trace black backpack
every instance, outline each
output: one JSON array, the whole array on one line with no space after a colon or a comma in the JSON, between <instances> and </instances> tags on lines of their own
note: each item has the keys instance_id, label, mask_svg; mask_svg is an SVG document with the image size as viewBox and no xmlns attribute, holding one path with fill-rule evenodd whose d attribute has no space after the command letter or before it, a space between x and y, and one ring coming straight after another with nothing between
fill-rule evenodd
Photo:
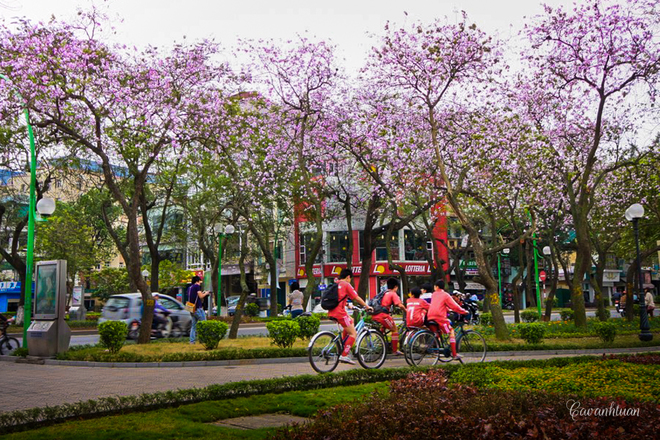
<instances>
[{"instance_id":1,"label":"black backpack","mask_svg":"<svg viewBox=\"0 0 660 440\"><path fill-rule=\"evenodd\" d=\"M340 301L339 300L338 287L338 283L331 284L323 293L321 300L321 307L325 310L332 310L339 306Z\"/></svg>"},{"instance_id":2,"label":"black backpack","mask_svg":"<svg viewBox=\"0 0 660 440\"><path fill-rule=\"evenodd\" d=\"M369 305L374 309L372 314L387 313L389 314L390 312L389 308L383 307L381 303L385 295L389 290L382 290L378 295L369 301Z\"/></svg>"}]
</instances>

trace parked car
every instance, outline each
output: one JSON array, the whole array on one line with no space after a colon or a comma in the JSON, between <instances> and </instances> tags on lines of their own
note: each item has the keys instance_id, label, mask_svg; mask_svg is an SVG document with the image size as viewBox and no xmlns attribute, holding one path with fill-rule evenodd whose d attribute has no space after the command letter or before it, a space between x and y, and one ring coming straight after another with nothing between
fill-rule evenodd
<instances>
[{"instance_id":1,"label":"parked car","mask_svg":"<svg viewBox=\"0 0 660 440\"><path fill-rule=\"evenodd\" d=\"M107 321L124 321L129 327L135 323L140 323L142 316L142 298L140 293L130 293L111 296L103 307L101 315L98 321L100 323ZM173 323L173 328L169 335L174 336L181 336L189 334L192 324L191 314L185 310L184 305L180 302L168 295L159 294L159 303L170 311Z\"/></svg>"},{"instance_id":2,"label":"parked car","mask_svg":"<svg viewBox=\"0 0 660 440\"><path fill-rule=\"evenodd\" d=\"M240 298L240 296L236 295L231 296L227 297L227 311L229 316L233 316L235 313L236 307ZM213 316L217 316L217 306L214 306L212 310L212 314Z\"/></svg>"}]
</instances>

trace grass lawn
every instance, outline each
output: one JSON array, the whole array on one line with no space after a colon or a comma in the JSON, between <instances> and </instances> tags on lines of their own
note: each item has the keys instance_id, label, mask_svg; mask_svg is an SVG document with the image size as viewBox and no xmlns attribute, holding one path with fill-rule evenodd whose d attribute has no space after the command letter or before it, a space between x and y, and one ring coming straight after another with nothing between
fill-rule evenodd
<instances>
[{"instance_id":1,"label":"grass lawn","mask_svg":"<svg viewBox=\"0 0 660 440\"><path fill-rule=\"evenodd\" d=\"M263 439L274 429L264 429L248 431L215 426L210 424L219 420L243 416L276 413L286 413L303 417L311 417L320 409L351 401L361 400L364 396L376 391L387 392L387 383L372 384L279 394L271 394L218 401L212 401L153 411L104 417L82 421L74 421L28 431L6 435L6 439L113 439L130 439L149 440L194 438L198 439Z\"/></svg>"},{"instance_id":2,"label":"grass lawn","mask_svg":"<svg viewBox=\"0 0 660 440\"><path fill-rule=\"evenodd\" d=\"M639 341L638 333L632 334L617 335L613 343L609 344L604 343L599 337L593 336L554 338L545 338L541 344L528 344L522 339L513 337L510 342L503 342L499 341L492 335L485 336L489 351L502 351L527 350L578 349L622 348L629 347L647 347L660 345L660 332L652 332L654 339L649 342L645 342Z\"/></svg>"},{"instance_id":3,"label":"grass lawn","mask_svg":"<svg viewBox=\"0 0 660 440\"><path fill-rule=\"evenodd\" d=\"M192 345L187 341L183 342L139 344L126 345L121 351L125 351L143 355L154 356L172 353L194 353L206 351L202 344L198 343ZM218 346L219 350L232 348L237 349L254 349L273 348L270 338L264 337L243 337L231 340L225 338L221 340ZM309 341L304 341L297 339L292 348L306 348Z\"/></svg>"}]
</instances>

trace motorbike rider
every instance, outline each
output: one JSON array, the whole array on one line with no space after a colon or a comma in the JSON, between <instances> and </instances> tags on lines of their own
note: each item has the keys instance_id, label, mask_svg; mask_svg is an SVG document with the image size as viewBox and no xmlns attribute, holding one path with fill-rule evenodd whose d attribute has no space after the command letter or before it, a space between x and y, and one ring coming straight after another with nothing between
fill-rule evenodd
<instances>
[{"instance_id":1,"label":"motorbike rider","mask_svg":"<svg viewBox=\"0 0 660 440\"><path fill-rule=\"evenodd\" d=\"M158 329L165 328L167 324L167 317L170 313L170 311L158 302L159 296L158 292L153 294L154 302L154 313L152 325L152 329Z\"/></svg>"}]
</instances>

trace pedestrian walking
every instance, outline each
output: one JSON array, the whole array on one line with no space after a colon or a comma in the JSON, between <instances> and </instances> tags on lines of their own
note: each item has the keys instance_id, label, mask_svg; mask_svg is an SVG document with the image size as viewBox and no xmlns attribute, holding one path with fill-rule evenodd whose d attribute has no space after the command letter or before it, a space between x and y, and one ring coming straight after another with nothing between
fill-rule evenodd
<instances>
[{"instance_id":1,"label":"pedestrian walking","mask_svg":"<svg viewBox=\"0 0 660 440\"><path fill-rule=\"evenodd\" d=\"M206 316L203 307L203 299L208 296L210 292L201 290L202 279L198 276L192 276L192 283L188 291L188 301L194 304L194 309L192 313L192 323L190 333L190 344L194 344L196 341L196 328L197 322L206 320Z\"/></svg>"}]
</instances>

